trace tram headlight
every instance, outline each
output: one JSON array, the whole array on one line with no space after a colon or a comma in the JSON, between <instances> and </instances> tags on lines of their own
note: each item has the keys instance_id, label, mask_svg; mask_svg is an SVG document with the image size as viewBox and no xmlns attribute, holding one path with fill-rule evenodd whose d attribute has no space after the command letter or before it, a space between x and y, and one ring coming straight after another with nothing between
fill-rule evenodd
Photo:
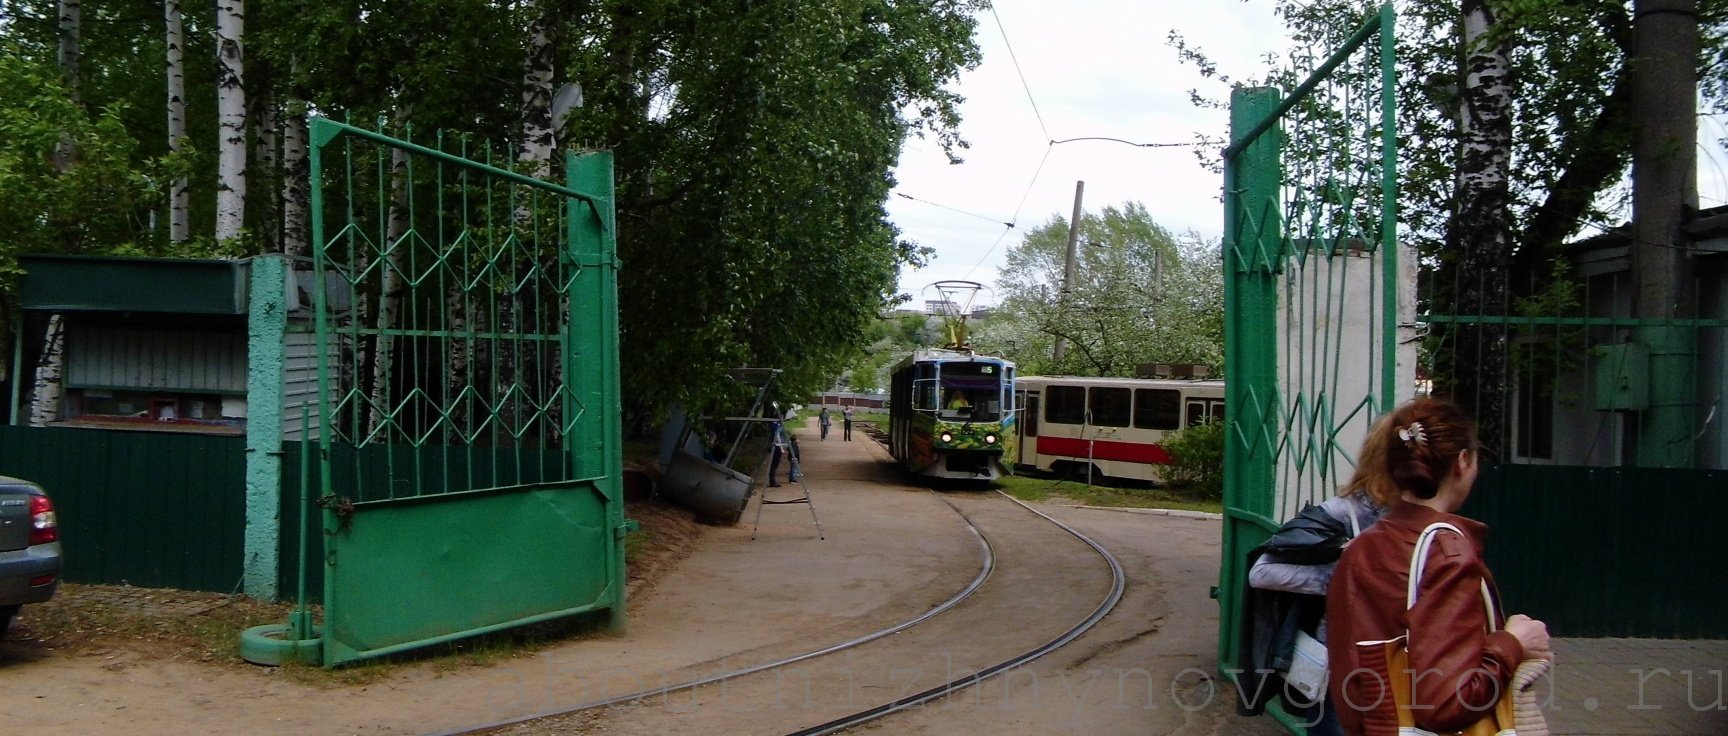
<instances>
[{"instance_id":1,"label":"tram headlight","mask_svg":"<svg viewBox=\"0 0 1728 736\"><path fill-rule=\"evenodd\" d=\"M985 443L989 445L994 445L997 441L997 436L993 434L986 434L984 438Z\"/></svg>"},{"instance_id":2,"label":"tram headlight","mask_svg":"<svg viewBox=\"0 0 1728 736\"><path fill-rule=\"evenodd\" d=\"M943 432L939 437L941 441L945 443L949 443L953 441L953 435L948 432Z\"/></svg>"}]
</instances>

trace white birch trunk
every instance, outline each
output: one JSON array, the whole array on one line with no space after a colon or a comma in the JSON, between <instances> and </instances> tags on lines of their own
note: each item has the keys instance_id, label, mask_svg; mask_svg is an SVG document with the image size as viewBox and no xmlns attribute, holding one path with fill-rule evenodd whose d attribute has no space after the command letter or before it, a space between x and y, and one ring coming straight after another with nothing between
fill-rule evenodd
<instances>
[{"instance_id":1,"label":"white birch trunk","mask_svg":"<svg viewBox=\"0 0 1728 736\"><path fill-rule=\"evenodd\" d=\"M184 54L184 31L181 0L164 0L168 128L167 132L169 149L173 154L182 152L186 135ZM170 183L169 210L169 235L171 243L184 243L190 236L188 179L181 177Z\"/></svg>"},{"instance_id":2,"label":"white birch trunk","mask_svg":"<svg viewBox=\"0 0 1728 736\"><path fill-rule=\"evenodd\" d=\"M44 350L36 369L32 395L31 426L42 427L59 419L62 394L62 378L64 366L64 326L62 316L55 314L50 317L44 336Z\"/></svg>"},{"instance_id":3,"label":"white birch trunk","mask_svg":"<svg viewBox=\"0 0 1728 736\"><path fill-rule=\"evenodd\" d=\"M517 158L525 173L536 178L545 178L549 175L555 142L551 122L551 107L555 56L548 10L534 0L525 0L522 7L532 18L526 44L520 114L522 129L522 145ZM535 366L522 341L513 341L507 346L501 341L493 341L497 374L495 381L500 396L535 373ZM511 286L501 295L497 317L497 330L506 335L523 329L524 295ZM535 252L546 244L537 241L533 220L535 213L525 205L515 212L515 222L521 242L529 244ZM519 398L499 403L499 420L507 430L521 430L522 413ZM542 400L545 386L524 386L526 394ZM532 264L518 263L508 270L513 274L525 271Z\"/></svg>"},{"instance_id":4,"label":"white birch trunk","mask_svg":"<svg viewBox=\"0 0 1728 736\"><path fill-rule=\"evenodd\" d=\"M282 250L289 256L310 257L309 238L310 178L306 105L303 101L291 100L287 103L283 126L282 179Z\"/></svg>"},{"instance_id":5,"label":"white birch trunk","mask_svg":"<svg viewBox=\"0 0 1728 736\"><path fill-rule=\"evenodd\" d=\"M1510 44L1492 38L1496 15L1487 0L1465 0L1462 6L1464 21L1464 74L1457 216L1450 226L1449 240L1461 255L1455 309L1466 316L1501 315L1509 308L1508 272L1510 267L1512 231L1510 181L1513 99ZM1508 431L1508 379L1507 333L1504 326L1481 325L1464 328L1456 342L1456 400L1477 420L1480 437L1493 456L1506 458Z\"/></svg>"},{"instance_id":6,"label":"white birch trunk","mask_svg":"<svg viewBox=\"0 0 1728 736\"><path fill-rule=\"evenodd\" d=\"M247 167L247 115L243 68L244 0L218 0L216 25L219 140L219 171L215 237L218 242L226 242L241 236L244 226Z\"/></svg>"},{"instance_id":7,"label":"white birch trunk","mask_svg":"<svg viewBox=\"0 0 1728 736\"><path fill-rule=\"evenodd\" d=\"M534 15L526 47L520 115L522 126L522 146L517 157L520 162L528 165L530 175L540 179L547 176L555 143L551 117L551 108L555 57L547 13L535 0L525 0L523 8Z\"/></svg>"},{"instance_id":8,"label":"white birch trunk","mask_svg":"<svg viewBox=\"0 0 1728 736\"><path fill-rule=\"evenodd\" d=\"M402 271L405 267L407 244L400 242L408 230L408 154L403 148L393 148L391 158L391 201L387 223L385 264L382 270L376 326L379 332L373 343L371 406L369 413L368 432L375 432L385 423L387 414L392 408L393 338L383 333L395 327L404 287Z\"/></svg>"},{"instance_id":9,"label":"white birch trunk","mask_svg":"<svg viewBox=\"0 0 1728 736\"><path fill-rule=\"evenodd\" d=\"M250 114L254 132L254 156L249 168L251 176L261 177L261 188L267 191L276 169L280 141L278 108L264 95L254 95L252 101L257 104ZM277 199L265 195L255 206L260 249L267 252L278 249L280 228L278 217L279 209Z\"/></svg>"},{"instance_id":10,"label":"white birch trunk","mask_svg":"<svg viewBox=\"0 0 1728 736\"><path fill-rule=\"evenodd\" d=\"M69 90L75 100L79 99L79 91L81 75L81 0L58 0L58 62Z\"/></svg>"},{"instance_id":11,"label":"white birch trunk","mask_svg":"<svg viewBox=\"0 0 1728 736\"><path fill-rule=\"evenodd\" d=\"M81 0L60 0L57 10L58 18L58 41L57 58L68 90L74 102L80 101L81 59ZM64 172L70 169L76 154L75 146L69 137L63 136L56 148L53 159L56 171Z\"/></svg>"}]
</instances>

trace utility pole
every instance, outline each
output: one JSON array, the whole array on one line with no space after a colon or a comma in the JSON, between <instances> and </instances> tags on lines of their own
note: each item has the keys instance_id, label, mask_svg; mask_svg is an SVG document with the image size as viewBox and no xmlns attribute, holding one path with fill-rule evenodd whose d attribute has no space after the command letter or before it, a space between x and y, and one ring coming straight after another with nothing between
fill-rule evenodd
<instances>
[{"instance_id":1,"label":"utility pole","mask_svg":"<svg viewBox=\"0 0 1728 736\"><path fill-rule=\"evenodd\" d=\"M1632 271L1636 318L1640 321L1635 340L1649 352L1650 404L1638 419L1636 453L1638 465L1653 467L1689 467L1692 461L1696 329L1678 322L1696 316L1692 264L1682 232L1688 207L1696 208L1696 67L1699 51L1698 0L1634 0L1634 47L1631 72L1634 139L1632 173L1633 194Z\"/></svg>"},{"instance_id":2,"label":"utility pole","mask_svg":"<svg viewBox=\"0 0 1728 736\"><path fill-rule=\"evenodd\" d=\"M1084 181L1077 181L1072 215L1067 240L1062 292L1059 295L1059 316L1065 316L1067 303L1073 286L1078 238L1083 214L1082 206L1084 185ZM1066 355L1067 342L1065 337L1057 335L1053 351L1053 362L1060 364Z\"/></svg>"}]
</instances>

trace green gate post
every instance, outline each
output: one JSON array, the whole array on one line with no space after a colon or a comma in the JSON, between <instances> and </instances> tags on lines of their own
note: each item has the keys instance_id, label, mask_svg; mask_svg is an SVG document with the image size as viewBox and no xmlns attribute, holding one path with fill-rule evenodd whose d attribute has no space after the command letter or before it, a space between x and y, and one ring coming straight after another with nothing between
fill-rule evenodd
<instances>
[{"instance_id":1,"label":"green gate post","mask_svg":"<svg viewBox=\"0 0 1728 736\"><path fill-rule=\"evenodd\" d=\"M284 362L284 338L287 322L286 292L290 270L286 258L279 256L262 256L250 260L250 290L248 312L248 370L246 440L246 520L243 577L243 590L249 597L271 601L278 597L283 418Z\"/></svg>"},{"instance_id":2,"label":"green gate post","mask_svg":"<svg viewBox=\"0 0 1728 736\"><path fill-rule=\"evenodd\" d=\"M580 154L566 153L566 187L592 197L587 201L567 199L570 256L579 269L572 285L571 311L575 313L578 299L592 300L592 312L601 319L580 324L574 319L568 320L566 378L572 397L583 405L586 424L573 427L579 444L571 448L577 477L594 478L606 500L607 521L614 533L608 565L613 598L609 612L609 627L622 632L626 622L625 538L628 528L624 516L621 476L621 392L618 368L617 274L620 267L616 252L613 157L607 150Z\"/></svg>"},{"instance_id":3,"label":"green gate post","mask_svg":"<svg viewBox=\"0 0 1728 736\"><path fill-rule=\"evenodd\" d=\"M1256 529L1263 536L1273 494L1275 449L1279 423L1276 377L1277 273L1281 270L1282 216L1279 203L1281 134L1275 124L1252 138L1244 138L1275 114L1281 97L1273 87L1233 90L1231 108L1232 145L1225 151L1225 191L1224 280L1226 305L1226 404L1229 408L1225 446L1225 517L1218 597L1220 603L1219 660L1226 669L1238 665L1236 656L1242 589L1246 576L1243 557L1249 546L1241 537Z\"/></svg>"}]
</instances>

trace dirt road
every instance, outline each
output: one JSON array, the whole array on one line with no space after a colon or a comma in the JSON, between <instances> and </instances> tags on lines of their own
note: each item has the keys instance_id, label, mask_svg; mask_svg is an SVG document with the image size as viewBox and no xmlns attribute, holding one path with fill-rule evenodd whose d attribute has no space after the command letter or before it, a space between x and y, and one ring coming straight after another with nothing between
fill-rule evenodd
<instances>
[{"instance_id":1,"label":"dirt road","mask_svg":"<svg viewBox=\"0 0 1728 736\"><path fill-rule=\"evenodd\" d=\"M905 483L868 439L817 441L813 429L803 433L804 466L829 538L819 541L802 505L766 508L757 540L751 541L749 525L710 530L693 555L670 571L635 605L628 634L575 641L488 667L441 671L429 666L407 666L368 686L309 688L260 668L222 668L200 663L149 660L131 651L0 663L0 692L6 692L9 719L36 733L344 733L425 734L511 718L705 676L845 641L916 616L965 587L980 571L980 546L941 497ZM1227 689L1211 682L1216 606L1205 594L1216 577L1217 521L1043 507L1095 538L1121 558L1129 580L1123 603L1092 632L1013 676L865 727L892 733L1277 733L1268 720L1235 718ZM876 654L843 654L689 695L683 701L605 708L574 719L519 728L526 733L783 733L855 704L870 705L913 679L933 684L939 672L986 664L993 655L1039 644L1085 615L1108 588L1108 572L1086 547L993 494L957 493L949 497L998 542L999 569L972 602L888 639Z\"/></svg>"}]
</instances>

